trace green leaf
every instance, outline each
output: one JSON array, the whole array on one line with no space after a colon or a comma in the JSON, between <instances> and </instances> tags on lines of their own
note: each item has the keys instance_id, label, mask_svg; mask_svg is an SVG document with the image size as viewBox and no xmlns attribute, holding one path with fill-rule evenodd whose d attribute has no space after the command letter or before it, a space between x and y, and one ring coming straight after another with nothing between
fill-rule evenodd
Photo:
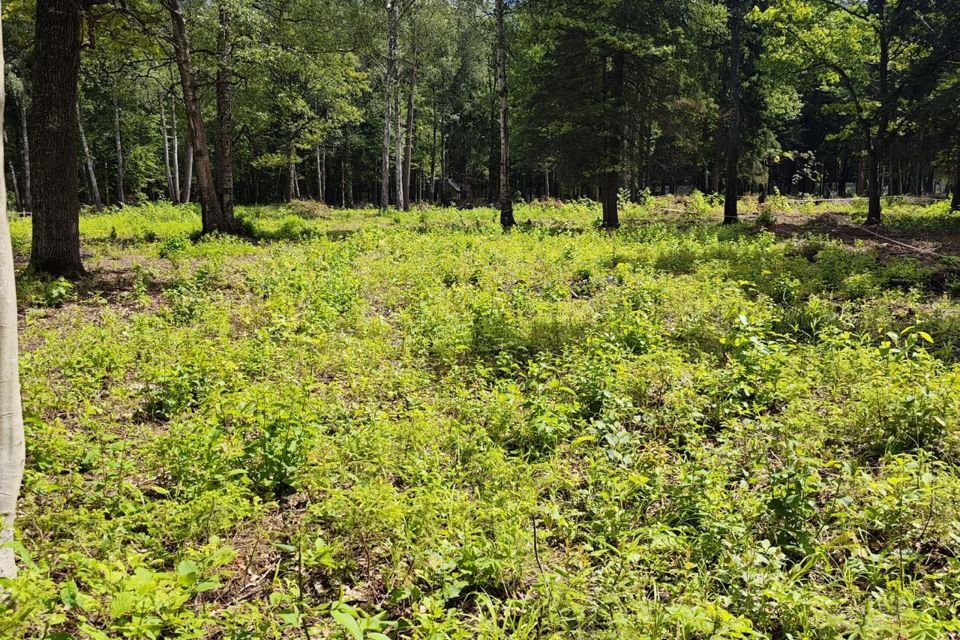
<instances>
[{"instance_id":1,"label":"green leaf","mask_svg":"<svg viewBox=\"0 0 960 640\"><path fill-rule=\"evenodd\" d=\"M188 560L184 560L179 563L177 567L178 581L181 586L190 586L196 583L199 578L199 567L195 562Z\"/></svg>"},{"instance_id":2,"label":"green leaf","mask_svg":"<svg viewBox=\"0 0 960 640\"><path fill-rule=\"evenodd\" d=\"M364 640L363 633L358 623L351 615L344 611L340 610L331 610L331 616L352 635L355 640Z\"/></svg>"},{"instance_id":3,"label":"green leaf","mask_svg":"<svg viewBox=\"0 0 960 640\"><path fill-rule=\"evenodd\" d=\"M279 618L285 623L289 626L294 627L299 626L300 622L300 617L299 613L295 612L283 612L279 614Z\"/></svg>"},{"instance_id":4,"label":"green leaf","mask_svg":"<svg viewBox=\"0 0 960 640\"><path fill-rule=\"evenodd\" d=\"M136 601L135 594L126 591L120 593L115 596L110 605L110 615L112 619L117 619L125 616L134 608Z\"/></svg>"},{"instance_id":5,"label":"green leaf","mask_svg":"<svg viewBox=\"0 0 960 640\"><path fill-rule=\"evenodd\" d=\"M221 585L219 581L214 580L212 581L205 581L198 584L193 588L196 593L201 593L213 590L218 589Z\"/></svg>"},{"instance_id":6,"label":"green leaf","mask_svg":"<svg viewBox=\"0 0 960 640\"><path fill-rule=\"evenodd\" d=\"M194 562L189 560L185 560L178 563L177 570L178 575L186 577L196 575L199 571L199 566Z\"/></svg>"}]
</instances>

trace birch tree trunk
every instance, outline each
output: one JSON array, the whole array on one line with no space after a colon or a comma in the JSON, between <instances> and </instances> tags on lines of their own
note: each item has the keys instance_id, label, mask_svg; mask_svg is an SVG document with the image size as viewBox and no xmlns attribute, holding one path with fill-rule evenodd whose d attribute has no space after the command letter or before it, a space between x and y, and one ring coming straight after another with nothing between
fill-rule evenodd
<instances>
[{"instance_id":1,"label":"birch tree trunk","mask_svg":"<svg viewBox=\"0 0 960 640\"><path fill-rule=\"evenodd\" d=\"M22 206L23 210L28 211L32 210L31 160L30 155L29 133L27 119L27 110L25 102L25 97L21 96L19 102L19 109L21 125L21 142L24 173L24 186ZM18 203L22 202L18 198Z\"/></svg>"},{"instance_id":2,"label":"birch tree trunk","mask_svg":"<svg viewBox=\"0 0 960 640\"><path fill-rule=\"evenodd\" d=\"M180 204L183 198L181 189L179 151L179 140L177 126L175 97L171 94L170 100L171 104L171 108L172 166L173 190L172 202L175 204Z\"/></svg>"},{"instance_id":3,"label":"birch tree trunk","mask_svg":"<svg viewBox=\"0 0 960 640\"><path fill-rule=\"evenodd\" d=\"M192 194L192 187L194 172L194 152L192 144L188 146L188 147L185 159L186 163L184 176L185 180L182 187L182 204L188 204L191 202Z\"/></svg>"},{"instance_id":4,"label":"birch tree trunk","mask_svg":"<svg viewBox=\"0 0 960 640\"><path fill-rule=\"evenodd\" d=\"M166 110L162 98L160 102L162 132L163 140L164 165L168 188L168 194L172 203L175 199L175 195L170 154L170 145L169 132L165 114Z\"/></svg>"},{"instance_id":5,"label":"birch tree trunk","mask_svg":"<svg viewBox=\"0 0 960 640\"><path fill-rule=\"evenodd\" d=\"M103 204L95 172L95 163L89 148L83 125L79 103L78 101L77 106L77 114L78 130L82 149L84 154L91 197L95 206L99 209Z\"/></svg>"},{"instance_id":6,"label":"birch tree trunk","mask_svg":"<svg viewBox=\"0 0 960 640\"><path fill-rule=\"evenodd\" d=\"M497 32L496 43L496 81L499 106L500 148L499 179L499 189L500 221L503 228L508 231L515 225L510 178L510 141L508 88L507 81L507 48L505 28L505 0L496 0L496 28Z\"/></svg>"},{"instance_id":7,"label":"birch tree trunk","mask_svg":"<svg viewBox=\"0 0 960 640\"><path fill-rule=\"evenodd\" d=\"M290 202L297 198L297 179L296 175L295 154L292 143L288 145L287 158L287 178L286 201Z\"/></svg>"},{"instance_id":8,"label":"birch tree trunk","mask_svg":"<svg viewBox=\"0 0 960 640\"><path fill-rule=\"evenodd\" d=\"M114 117L114 125L116 156L117 165L116 174L116 183L118 202L122 207L125 203L126 199L124 190L125 172L125 163L123 154L120 113L118 100L115 90L113 97Z\"/></svg>"},{"instance_id":9,"label":"birch tree trunk","mask_svg":"<svg viewBox=\"0 0 960 640\"><path fill-rule=\"evenodd\" d=\"M394 104L396 115L395 167L396 199L396 208L399 210L403 209L405 200L405 194L403 178L403 168L404 134L402 124L402 112L400 106L400 88L399 81L396 85L396 89L394 97Z\"/></svg>"},{"instance_id":10,"label":"birch tree trunk","mask_svg":"<svg viewBox=\"0 0 960 640\"><path fill-rule=\"evenodd\" d=\"M7 161L16 201L22 211L23 206L20 193L16 170L12 158L8 155ZM6 132L4 129L3 138L4 148L7 144L7 139Z\"/></svg>"},{"instance_id":11,"label":"birch tree trunk","mask_svg":"<svg viewBox=\"0 0 960 640\"><path fill-rule=\"evenodd\" d=\"M438 195L440 205L446 204L445 197L446 192L447 170L446 145L446 122L441 122L441 126L440 137L441 139L439 157L440 161L440 178Z\"/></svg>"},{"instance_id":12,"label":"birch tree trunk","mask_svg":"<svg viewBox=\"0 0 960 640\"><path fill-rule=\"evenodd\" d=\"M380 209L385 210L389 207L390 195L390 148L392 137L392 115L393 81L395 70L398 41L398 11L397 0L387 0L388 40L388 49L384 80L384 122L383 139L381 153L381 186Z\"/></svg>"},{"instance_id":13,"label":"birch tree trunk","mask_svg":"<svg viewBox=\"0 0 960 640\"><path fill-rule=\"evenodd\" d=\"M0 179L0 578L14 578L17 571L14 550L7 544L13 540L16 508L23 475L25 455L24 436L18 365L18 322L14 264L7 213L5 183ZM0 80L0 124L4 111L5 90ZM0 33L0 69L3 65L2 37ZM0 167L3 166L3 146L0 144Z\"/></svg>"}]
</instances>

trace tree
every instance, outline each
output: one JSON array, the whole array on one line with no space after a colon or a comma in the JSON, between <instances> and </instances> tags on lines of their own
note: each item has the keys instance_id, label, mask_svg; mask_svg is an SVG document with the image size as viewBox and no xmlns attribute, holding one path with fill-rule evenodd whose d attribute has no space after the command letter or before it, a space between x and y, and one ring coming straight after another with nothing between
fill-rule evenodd
<instances>
[{"instance_id":1,"label":"tree","mask_svg":"<svg viewBox=\"0 0 960 640\"><path fill-rule=\"evenodd\" d=\"M177 125L175 97L171 89L170 101L171 105L171 160L172 164L171 169L173 185L172 203L179 204L184 201L189 201L189 194L185 194L181 188L179 139ZM188 173L187 182L193 177Z\"/></svg>"},{"instance_id":2,"label":"tree","mask_svg":"<svg viewBox=\"0 0 960 640\"><path fill-rule=\"evenodd\" d=\"M954 164L952 180L952 188L951 211L956 213L960 213L960 158L954 160Z\"/></svg>"},{"instance_id":3,"label":"tree","mask_svg":"<svg viewBox=\"0 0 960 640\"><path fill-rule=\"evenodd\" d=\"M125 179L125 161L123 149L120 111L119 100L116 90L114 90L112 95L113 99L114 123L114 134L116 157L116 186L117 200L118 204L122 206L126 201L126 196L124 187Z\"/></svg>"},{"instance_id":4,"label":"tree","mask_svg":"<svg viewBox=\"0 0 960 640\"><path fill-rule=\"evenodd\" d=\"M216 232L232 233L238 229L231 211L224 211L216 188L206 135L206 131L201 112L196 79L193 68L183 8L181 0L162 0L170 16L173 47L181 82L195 170L199 189L202 218L202 230L204 234Z\"/></svg>"},{"instance_id":5,"label":"tree","mask_svg":"<svg viewBox=\"0 0 960 640\"><path fill-rule=\"evenodd\" d=\"M217 70L216 79L217 115L218 126L217 130L216 147L217 157L216 186L220 201L221 213L224 219L230 221L234 220L234 204L233 143L234 130L233 121L233 51L234 47L231 30L231 10L225 0L220 0L218 4Z\"/></svg>"},{"instance_id":6,"label":"tree","mask_svg":"<svg viewBox=\"0 0 960 640\"><path fill-rule=\"evenodd\" d=\"M30 149L28 121L27 92L22 80L10 70L5 75L8 95L12 94L17 104L17 110L19 115L21 136L20 137L23 172L23 200L18 202L23 210L28 211L32 210L32 198ZM10 162L12 167L12 158Z\"/></svg>"},{"instance_id":7,"label":"tree","mask_svg":"<svg viewBox=\"0 0 960 640\"><path fill-rule=\"evenodd\" d=\"M893 168L889 162L891 147L899 128L908 123L908 119L902 118L906 90L909 85L909 59L917 55L914 33L926 20L914 1L906 0L775 0L765 12L766 19L786 36L784 44L792 48L798 69L815 68L820 70L822 86L836 92L840 98L835 106L848 114L850 125L843 133L859 140L865 167L868 202L867 224L879 224L882 219L882 205L884 164L891 176Z\"/></svg>"},{"instance_id":8,"label":"tree","mask_svg":"<svg viewBox=\"0 0 960 640\"><path fill-rule=\"evenodd\" d=\"M392 115L393 87L396 73L398 41L399 5L399 0L387 0L386 8L387 14L387 49L383 85L384 104L383 111L384 115L383 140L381 154L381 186L380 209L385 210L389 207L390 199L390 154L392 135Z\"/></svg>"},{"instance_id":9,"label":"tree","mask_svg":"<svg viewBox=\"0 0 960 640\"><path fill-rule=\"evenodd\" d=\"M496 78L499 109L500 151L499 176L499 189L500 223L505 230L511 229L515 224L512 193L510 181L510 144L509 101L507 81L507 48L505 26L505 0L496 0L495 16L496 22Z\"/></svg>"},{"instance_id":10,"label":"tree","mask_svg":"<svg viewBox=\"0 0 960 640\"><path fill-rule=\"evenodd\" d=\"M237 48L238 71L245 79L246 91L240 95L248 111L252 109L261 117L245 123L244 135L251 165L258 170L284 174L282 197L288 199L306 195L300 191L298 166L309 156L316 158L318 168L322 168L328 143L343 135L343 129L359 121L362 117L356 102L367 95L367 74L362 71L355 53L340 50L342 43L326 30L317 28L318 0L299 0L285 3L280 10L254 17L248 13L241 42L255 41L257 47ZM324 14L324 19L333 22L345 16Z\"/></svg>"},{"instance_id":11,"label":"tree","mask_svg":"<svg viewBox=\"0 0 960 640\"><path fill-rule=\"evenodd\" d=\"M724 225L738 222L739 166L741 141L740 134L742 98L741 71L743 55L741 39L744 28L744 15L745 9L743 0L727 0L728 19L727 23L730 37L728 62L729 68L728 90L729 106L726 154L726 177L724 207Z\"/></svg>"},{"instance_id":12,"label":"tree","mask_svg":"<svg viewBox=\"0 0 960 640\"><path fill-rule=\"evenodd\" d=\"M414 43L413 59L411 63L410 80L407 99L407 117L405 139L405 147L403 159L403 210L408 212L412 200L411 185L411 177L416 119L416 99L418 64L417 53L418 43Z\"/></svg>"},{"instance_id":13,"label":"tree","mask_svg":"<svg viewBox=\"0 0 960 640\"><path fill-rule=\"evenodd\" d=\"M86 166L86 172L90 190L90 196L93 203L97 208L102 207L102 200L96 175L95 162L89 147L85 133L80 105L78 100L77 107L77 112L78 132Z\"/></svg>"},{"instance_id":14,"label":"tree","mask_svg":"<svg viewBox=\"0 0 960 640\"><path fill-rule=\"evenodd\" d=\"M586 2L533 0L526 5L538 53L528 66L531 75L525 97L525 142L530 154L557 158L560 170L569 180L593 182L602 205L602 227L612 229L619 227L619 202L628 169L637 164L637 154L633 143L651 126L650 112L663 111L677 89L671 55L684 35L679 26L685 7L683 1L657 2L650 0L590 0ZM530 164L540 172L542 159Z\"/></svg>"},{"instance_id":15,"label":"tree","mask_svg":"<svg viewBox=\"0 0 960 640\"><path fill-rule=\"evenodd\" d=\"M163 139L164 167L167 181L167 191L171 202L177 203L178 195L175 189L174 182L174 178L171 164L170 141L169 130L166 115L165 101L161 98L159 102L161 117L161 124Z\"/></svg>"},{"instance_id":16,"label":"tree","mask_svg":"<svg viewBox=\"0 0 960 640\"><path fill-rule=\"evenodd\" d=\"M15 274L6 203L6 187L4 181L0 181L0 578L11 578L16 576L16 563L13 549L8 544L13 540L17 502L23 474L25 457L24 432L19 380L18 353L18 322ZM4 84L0 83L0 124L3 118L5 98ZM0 33L0 66L3 66L2 35ZM4 147L0 143L0 166L3 166Z\"/></svg>"},{"instance_id":17,"label":"tree","mask_svg":"<svg viewBox=\"0 0 960 640\"><path fill-rule=\"evenodd\" d=\"M913 51L904 64L904 90L907 106L901 116L916 123L914 134L919 130L938 142L935 146L947 173L952 194L951 211L960 213L960 130L957 126L957 114L960 109L960 39L956 36L960 28L960 11L956 11L956 4L947 0L920 0L913 9L922 18L913 21L909 39L913 45Z\"/></svg>"},{"instance_id":18,"label":"tree","mask_svg":"<svg viewBox=\"0 0 960 640\"><path fill-rule=\"evenodd\" d=\"M81 43L81 10L92 3L73 0L49 0L36 3L33 95L30 119L33 154L34 202L31 265L36 272L53 276L78 277L84 273L80 252L79 219L79 173L77 163L78 122L76 113Z\"/></svg>"}]
</instances>

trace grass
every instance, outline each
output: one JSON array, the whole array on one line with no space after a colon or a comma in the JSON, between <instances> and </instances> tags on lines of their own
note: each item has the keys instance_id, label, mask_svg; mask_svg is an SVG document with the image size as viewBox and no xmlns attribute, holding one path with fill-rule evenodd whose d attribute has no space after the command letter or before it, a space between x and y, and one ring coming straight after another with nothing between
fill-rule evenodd
<instances>
[{"instance_id":1,"label":"grass","mask_svg":"<svg viewBox=\"0 0 960 640\"><path fill-rule=\"evenodd\" d=\"M303 204L242 210L254 239L193 239L200 225L194 210L157 205L83 216L81 227L91 276L77 284L21 276L22 369L29 453L18 529L22 571L0 606L0 636L15 638L945 638L960 631L960 365L960 286L945 265L819 235L784 238L752 224L723 229L708 201L666 219L659 211L677 203L657 200L625 210L625 228L614 234L595 229L596 205L543 203L519 208L520 229L503 235L492 210L336 211ZM902 206L889 221L890 228L945 228L943 211ZM15 247L26 254L30 222L13 223Z\"/></svg>"}]
</instances>

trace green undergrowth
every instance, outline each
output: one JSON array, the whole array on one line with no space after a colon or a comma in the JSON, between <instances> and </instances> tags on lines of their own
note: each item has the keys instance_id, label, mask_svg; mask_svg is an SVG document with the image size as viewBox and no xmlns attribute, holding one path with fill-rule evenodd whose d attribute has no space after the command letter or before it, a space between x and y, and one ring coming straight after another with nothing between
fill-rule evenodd
<instances>
[{"instance_id":1,"label":"green undergrowth","mask_svg":"<svg viewBox=\"0 0 960 640\"><path fill-rule=\"evenodd\" d=\"M960 631L960 303L960 284L949 266L820 236L779 237L754 224L722 229L707 212L665 222L651 203L627 206L622 231L596 230L596 204L520 206L518 230L502 234L494 210L341 211L303 204L242 209L251 237L198 239L196 211L159 205L84 216L81 224L90 275L76 284L21 276L23 388L29 456L17 532L21 571L0 605L0 636L14 638L557 638L945 638ZM947 216L917 208L895 214L889 225ZM28 246L29 222L16 221L15 245L22 256Z\"/></svg>"}]
</instances>

